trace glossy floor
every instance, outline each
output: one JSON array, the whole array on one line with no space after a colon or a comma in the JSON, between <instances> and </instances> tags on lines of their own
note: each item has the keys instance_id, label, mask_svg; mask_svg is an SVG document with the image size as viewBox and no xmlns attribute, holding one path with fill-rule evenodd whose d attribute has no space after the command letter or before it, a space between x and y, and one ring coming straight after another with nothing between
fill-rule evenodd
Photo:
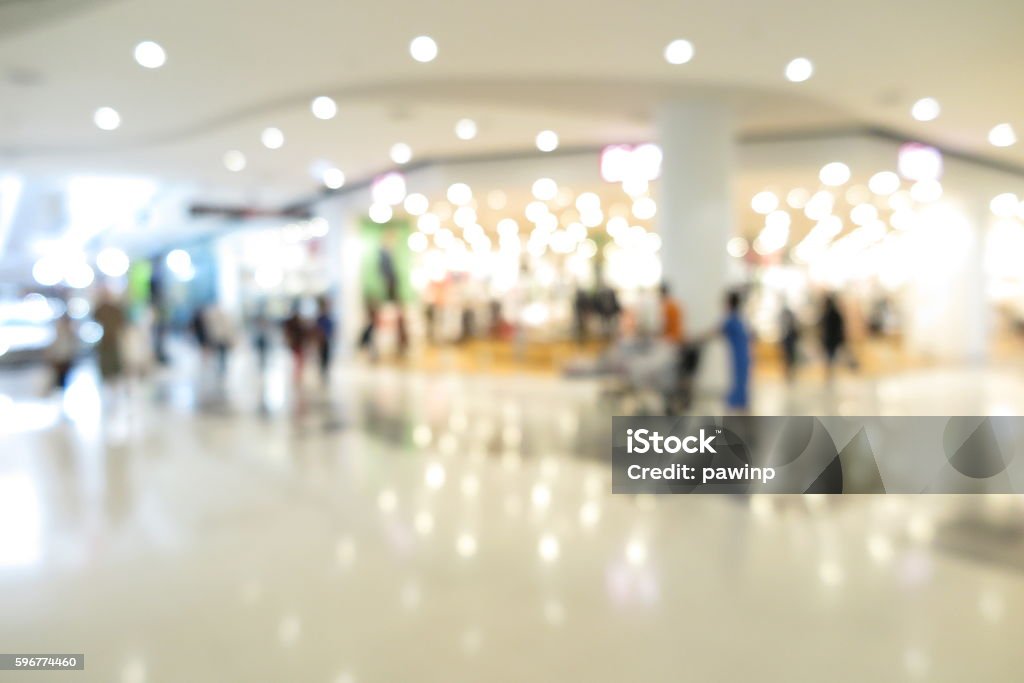
<instances>
[{"instance_id":1,"label":"glossy floor","mask_svg":"<svg viewBox=\"0 0 1024 683\"><path fill-rule=\"evenodd\" d=\"M31 673L39 681L315 681L327 683L422 681L1019 681L1024 674L1024 506L1018 497L612 497L605 464L609 407L591 381L411 375L394 369L339 368L329 390L310 390L305 401L293 400L284 368L274 367L261 385L246 367L236 368L222 392L206 373L186 364L163 376L102 397L88 371L81 371L64 401L37 398L38 375L30 371L5 373L0 395L0 651L86 653L85 673ZM756 412L880 414L1024 412L1024 378L998 369L926 371L873 381L843 378L834 386L758 384ZM27 677L0 671L0 681Z\"/></svg>"}]
</instances>

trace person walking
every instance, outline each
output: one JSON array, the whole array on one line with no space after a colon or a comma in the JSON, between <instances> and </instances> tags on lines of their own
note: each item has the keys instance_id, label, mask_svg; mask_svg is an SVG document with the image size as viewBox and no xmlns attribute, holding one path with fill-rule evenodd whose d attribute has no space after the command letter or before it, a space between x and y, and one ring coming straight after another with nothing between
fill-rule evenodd
<instances>
[{"instance_id":1,"label":"person walking","mask_svg":"<svg viewBox=\"0 0 1024 683\"><path fill-rule=\"evenodd\" d=\"M329 381L329 372L332 353L332 348L335 329L335 323L330 311L330 300L325 296L321 296L318 300L318 313L315 323L315 332L319 355L319 366L322 383L326 386Z\"/></svg>"},{"instance_id":2,"label":"person walking","mask_svg":"<svg viewBox=\"0 0 1024 683\"><path fill-rule=\"evenodd\" d=\"M676 299L672 297L668 283L662 283L659 290L660 294L660 302L662 337L665 341L675 345L681 344L685 339L684 316L682 307Z\"/></svg>"},{"instance_id":3,"label":"person walking","mask_svg":"<svg viewBox=\"0 0 1024 683\"><path fill-rule=\"evenodd\" d=\"M46 358L50 365L53 375L53 387L63 392L66 390L69 373L78 350L79 342L69 315L65 313L58 318L55 325L55 338L46 351Z\"/></svg>"},{"instance_id":4,"label":"person walking","mask_svg":"<svg viewBox=\"0 0 1024 683\"><path fill-rule=\"evenodd\" d=\"M307 340L307 330L305 321L301 318L300 301L295 301L290 315L283 323L283 331L286 343L292 355L293 365L293 382L296 387L301 386L303 374L305 357L305 348Z\"/></svg>"},{"instance_id":5,"label":"person walking","mask_svg":"<svg viewBox=\"0 0 1024 683\"><path fill-rule=\"evenodd\" d=\"M823 311L820 322L821 341L825 356L827 380L832 380L836 358L839 351L846 343L846 332L845 319L841 312L835 295L830 293L825 296L823 307Z\"/></svg>"},{"instance_id":6,"label":"person walking","mask_svg":"<svg viewBox=\"0 0 1024 683\"><path fill-rule=\"evenodd\" d=\"M108 289L104 289L101 295L100 300L93 313L94 320L101 326L103 333L96 347L97 351L101 380L109 386L116 382L121 378L124 368L124 363L122 345L126 321L123 309Z\"/></svg>"},{"instance_id":7,"label":"person walking","mask_svg":"<svg viewBox=\"0 0 1024 683\"><path fill-rule=\"evenodd\" d=\"M780 316L780 340L786 379L791 383L794 378L796 369L799 338L799 328L795 314L788 305L784 303Z\"/></svg>"}]
</instances>

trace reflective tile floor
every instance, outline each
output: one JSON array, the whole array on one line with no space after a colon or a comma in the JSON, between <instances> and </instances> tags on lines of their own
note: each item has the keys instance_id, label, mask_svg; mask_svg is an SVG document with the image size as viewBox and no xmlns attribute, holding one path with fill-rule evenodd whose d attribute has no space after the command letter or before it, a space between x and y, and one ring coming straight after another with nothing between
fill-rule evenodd
<instances>
[{"instance_id":1,"label":"reflective tile floor","mask_svg":"<svg viewBox=\"0 0 1024 683\"><path fill-rule=\"evenodd\" d=\"M38 397L39 374L29 368L0 374L0 652L85 652L86 671L0 675L0 680L138 682L267 681L368 682L595 681L1024 681L1024 501L1016 497L612 497L606 460L609 406L594 383L541 378L430 376L356 366L339 367L328 391L310 388L302 402L291 394L285 368L274 366L261 384L246 364L237 362L223 391L195 363L184 362L172 371L122 391L99 391L88 368L79 372L64 401ZM1024 377L995 368L920 372L871 382L844 376L831 388L758 384L755 412L879 414L1024 413Z\"/></svg>"}]
</instances>

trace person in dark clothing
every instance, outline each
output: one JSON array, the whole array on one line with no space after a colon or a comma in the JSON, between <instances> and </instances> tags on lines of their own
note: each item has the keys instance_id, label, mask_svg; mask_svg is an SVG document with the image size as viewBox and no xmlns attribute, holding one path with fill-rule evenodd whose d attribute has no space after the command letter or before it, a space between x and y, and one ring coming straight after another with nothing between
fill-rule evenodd
<instances>
[{"instance_id":1,"label":"person in dark clothing","mask_svg":"<svg viewBox=\"0 0 1024 683\"><path fill-rule=\"evenodd\" d=\"M834 294L828 294L825 298L822 316L820 323L821 341L825 355L827 376L831 379L836 358L839 351L846 343L846 337L845 322Z\"/></svg>"},{"instance_id":2,"label":"person in dark clothing","mask_svg":"<svg viewBox=\"0 0 1024 683\"><path fill-rule=\"evenodd\" d=\"M797 354L799 339L799 329L797 320L795 315L788 305L784 305L781 312L780 321L781 334L780 338L786 377L788 381L792 381L795 374L797 362Z\"/></svg>"},{"instance_id":3,"label":"person in dark clothing","mask_svg":"<svg viewBox=\"0 0 1024 683\"><path fill-rule=\"evenodd\" d=\"M315 323L315 329L319 355L319 363L321 378L324 384L328 383L333 340L335 328L335 323L330 311L330 301L326 296L318 298L318 313Z\"/></svg>"},{"instance_id":4,"label":"person in dark clothing","mask_svg":"<svg viewBox=\"0 0 1024 683\"><path fill-rule=\"evenodd\" d=\"M371 358L376 360L376 349L374 343L374 339L376 327L376 320L379 307L376 301L370 297L366 297L365 304L366 324L360 336L358 345L360 349L369 351Z\"/></svg>"},{"instance_id":5,"label":"person in dark clothing","mask_svg":"<svg viewBox=\"0 0 1024 683\"><path fill-rule=\"evenodd\" d=\"M305 347L307 339L307 330L305 322L302 318L300 310L300 304L297 300L293 306L291 314L285 320L282 325L286 344L291 352L293 360L293 381L296 386L301 385L304 365Z\"/></svg>"}]
</instances>

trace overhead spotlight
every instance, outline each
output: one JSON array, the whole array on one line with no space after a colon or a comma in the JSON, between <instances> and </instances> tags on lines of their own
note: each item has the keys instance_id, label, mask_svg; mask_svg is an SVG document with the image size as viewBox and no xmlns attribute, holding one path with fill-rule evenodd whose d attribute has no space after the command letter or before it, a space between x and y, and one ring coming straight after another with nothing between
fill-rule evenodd
<instances>
[{"instance_id":1,"label":"overhead spotlight","mask_svg":"<svg viewBox=\"0 0 1024 683\"><path fill-rule=\"evenodd\" d=\"M127 273L130 265L129 257L122 250L115 247L106 247L97 254L96 263L98 268L105 276L114 278L123 276Z\"/></svg>"},{"instance_id":2,"label":"overhead spotlight","mask_svg":"<svg viewBox=\"0 0 1024 683\"><path fill-rule=\"evenodd\" d=\"M899 189L901 183L900 178L897 174L891 171L882 171L875 174L869 179L868 186L872 193L882 196L886 196L890 195Z\"/></svg>"},{"instance_id":3,"label":"overhead spotlight","mask_svg":"<svg viewBox=\"0 0 1024 683\"><path fill-rule=\"evenodd\" d=\"M407 144L399 142L394 144L390 149L390 157L393 162L400 165L408 163L412 158L412 148Z\"/></svg>"},{"instance_id":4,"label":"overhead spotlight","mask_svg":"<svg viewBox=\"0 0 1024 683\"><path fill-rule=\"evenodd\" d=\"M182 249L174 249L168 253L164 260L167 267L178 279L185 280L190 280L194 274L194 270L192 260L190 254L186 251Z\"/></svg>"},{"instance_id":5,"label":"overhead spotlight","mask_svg":"<svg viewBox=\"0 0 1024 683\"><path fill-rule=\"evenodd\" d=\"M545 152L550 152L556 150L559 144L559 137L553 130L544 130L537 134L535 141L538 150Z\"/></svg>"},{"instance_id":6,"label":"overhead spotlight","mask_svg":"<svg viewBox=\"0 0 1024 683\"><path fill-rule=\"evenodd\" d=\"M478 132L477 125L472 119L464 118L458 121L455 126L455 133L458 138L462 140L471 140L475 138Z\"/></svg>"},{"instance_id":7,"label":"overhead spotlight","mask_svg":"<svg viewBox=\"0 0 1024 683\"><path fill-rule=\"evenodd\" d=\"M472 200L473 196L471 188L466 183L454 183L448 187L446 194L448 200L458 206L469 204Z\"/></svg>"},{"instance_id":8,"label":"overhead spotlight","mask_svg":"<svg viewBox=\"0 0 1024 683\"><path fill-rule=\"evenodd\" d=\"M830 186L839 186L844 184L850 179L851 175L849 167L845 164L841 162L831 162L822 167L819 173L819 178L823 184Z\"/></svg>"},{"instance_id":9,"label":"overhead spotlight","mask_svg":"<svg viewBox=\"0 0 1024 683\"><path fill-rule=\"evenodd\" d=\"M760 214L766 215L777 209L779 205L778 197L772 192L768 191L763 191L755 194L751 201L751 206L754 211Z\"/></svg>"},{"instance_id":10,"label":"overhead spotlight","mask_svg":"<svg viewBox=\"0 0 1024 683\"><path fill-rule=\"evenodd\" d=\"M283 146L284 142L284 134L279 128L273 127L266 127L261 134L261 141L264 146L269 149L276 150Z\"/></svg>"},{"instance_id":11,"label":"overhead spotlight","mask_svg":"<svg viewBox=\"0 0 1024 683\"><path fill-rule=\"evenodd\" d=\"M332 98L325 96L319 96L312 100L311 105L311 112L317 118L323 120L328 120L334 118L337 113L337 107L336 103Z\"/></svg>"},{"instance_id":12,"label":"overhead spotlight","mask_svg":"<svg viewBox=\"0 0 1024 683\"><path fill-rule=\"evenodd\" d=\"M406 196L403 203L403 206L407 213L413 216L419 216L425 214L429 207L429 201L427 197L419 193L411 193Z\"/></svg>"},{"instance_id":13,"label":"overhead spotlight","mask_svg":"<svg viewBox=\"0 0 1024 683\"><path fill-rule=\"evenodd\" d=\"M558 192L557 182L550 178L540 178L532 184L532 193L535 198L542 201L549 201L555 198Z\"/></svg>"},{"instance_id":14,"label":"overhead spotlight","mask_svg":"<svg viewBox=\"0 0 1024 683\"><path fill-rule=\"evenodd\" d=\"M110 107L100 107L94 113L93 119L96 126L102 130L108 131L112 131L118 128L121 123L121 118L119 113L114 109Z\"/></svg>"},{"instance_id":15,"label":"overhead spotlight","mask_svg":"<svg viewBox=\"0 0 1024 683\"><path fill-rule=\"evenodd\" d=\"M808 58L800 57L792 60L788 63L785 69L785 75L788 80L792 82L803 82L809 79L813 74L814 68L812 63Z\"/></svg>"},{"instance_id":16,"label":"overhead spotlight","mask_svg":"<svg viewBox=\"0 0 1024 683\"><path fill-rule=\"evenodd\" d=\"M155 69L163 66L166 62L166 53L162 46L155 42L151 41L142 41L135 46L134 51L134 58L139 65L150 69Z\"/></svg>"},{"instance_id":17,"label":"overhead spotlight","mask_svg":"<svg viewBox=\"0 0 1024 683\"><path fill-rule=\"evenodd\" d=\"M431 62L437 57L438 51L437 43L430 36L419 36L410 41L409 51L414 60L423 63Z\"/></svg>"},{"instance_id":18,"label":"overhead spotlight","mask_svg":"<svg viewBox=\"0 0 1024 683\"><path fill-rule=\"evenodd\" d=\"M240 172L246 168L247 162L245 155L240 150L230 150L224 154L222 160L226 169L232 172Z\"/></svg>"},{"instance_id":19,"label":"overhead spotlight","mask_svg":"<svg viewBox=\"0 0 1024 683\"><path fill-rule=\"evenodd\" d=\"M392 207L384 203L374 202L369 208L368 215L373 222L380 224L388 223L392 219L393 213Z\"/></svg>"},{"instance_id":20,"label":"overhead spotlight","mask_svg":"<svg viewBox=\"0 0 1024 683\"><path fill-rule=\"evenodd\" d=\"M331 189L340 189L344 184L346 179L344 174L340 169L333 167L324 170L322 176L322 180L325 186Z\"/></svg>"},{"instance_id":21,"label":"overhead spotlight","mask_svg":"<svg viewBox=\"0 0 1024 683\"><path fill-rule=\"evenodd\" d=\"M989 131L988 140L993 146L1000 147L1006 147L1014 145L1017 141L1017 136L1012 126L1008 123L1002 123L995 126Z\"/></svg>"},{"instance_id":22,"label":"overhead spotlight","mask_svg":"<svg viewBox=\"0 0 1024 683\"><path fill-rule=\"evenodd\" d=\"M931 97L927 97L918 100L914 103L911 110L911 114L914 119L924 122L931 121L937 118L941 112L941 108L937 100Z\"/></svg>"},{"instance_id":23,"label":"overhead spotlight","mask_svg":"<svg viewBox=\"0 0 1024 683\"><path fill-rule=\"evenodd\" d=\"M678 65L684 64L688 62L693 58L695 50L693 45L690 41L682 39L677 39L669 43L664 50L664 58L669 64Z\"/></svg>"}]
</instances>

